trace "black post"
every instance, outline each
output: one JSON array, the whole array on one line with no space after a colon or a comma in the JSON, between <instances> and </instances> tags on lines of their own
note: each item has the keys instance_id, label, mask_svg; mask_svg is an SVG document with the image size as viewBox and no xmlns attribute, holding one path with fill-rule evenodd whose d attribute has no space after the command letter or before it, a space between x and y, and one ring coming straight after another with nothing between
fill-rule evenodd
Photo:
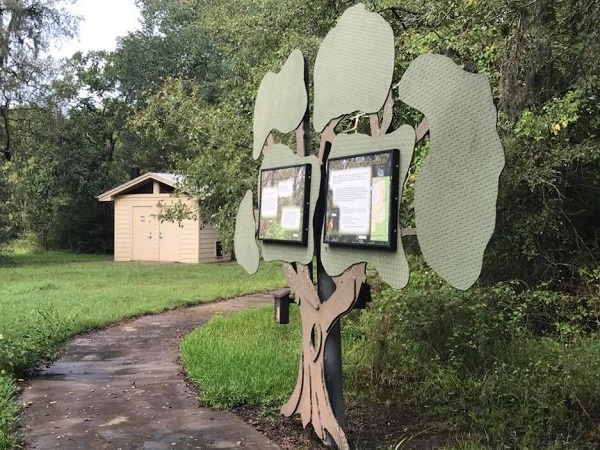
<instances>
[{"instance_id":1,"label":"black post","mask_svg":"<svg viewBox=\"0 0 600 450\"><path fill-rule=\"evenodd\" d=\"M340 426L344 427L345 423L345 408L343 396L342 350L341 335L341 318L332 328L328 336L324 349L324 363L326 387L335 417ZM324 270L319 259L317 265L318 290L319 296L322 300L328 299L335 290L335 285L332 279Z\"/></svg>"},{"instance_id":2,"label":"black post","mask_svg":"<svg viewBox=\"0 0 600 450\"><path fill-rule=\"evenodd\" d=\"M342 360L341 318L331 329L324 347L324 366L326 387L334 415L341 427L345 426L345 409L343 395ZM325 146L325 150L321 164L321 179L320 194L316 206L314 218L314 240L317 271L317 291L322 302L326 302L336 290L334 281L325 270L321 262L321 244L324 221L325 221L327 196L326 187L326 164L331 148L331 143L327 142ZM325 442L329 447L336 444L328 438Z\"/></svg>"}]
</instances>

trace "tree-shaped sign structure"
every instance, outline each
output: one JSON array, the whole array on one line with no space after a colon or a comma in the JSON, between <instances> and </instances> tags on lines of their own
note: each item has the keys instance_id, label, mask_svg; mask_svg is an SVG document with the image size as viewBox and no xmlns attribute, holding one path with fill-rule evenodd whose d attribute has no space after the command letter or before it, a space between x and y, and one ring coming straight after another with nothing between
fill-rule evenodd
<instances>
[{"instance_id":1,"label":"tree-shaped sign structure","mask_svg":"<svg viewBox=\"0 0 600 450\"><path fill-rule=\"evenodd\" d=\"M401 290L408 282L409 272L396 213L415 144L429 131L431 146L415 188L415 215L418 239L426 262L455 288L468 289L480 275L484 251L494 229L498 179L504 165L504 155L496 130L496 113L487 77L466 72L443 55L423 54L410 65L398 85L398 99L421 112L426 119L415 130L408 124L388 133L393 116L394 95L391 87L394 63L394 37L391 27L382 17L359 4L349 8L322 42L315 62L313 127L321 136L317 155L308 155L308 106L306 61L299 50L293 51L279 73L267 73L259 87L254 114L254 159L264 155L259 178L259 217L255 217L252 191L247 192L238 210L234 243L238 262L250 273L257 272L260 258L285 261L284 274L299 306L302 323L302 352L297 385L281 412L288 417L299 413L305 428L311 423L317 435L343 449L348 448L339 407L333 406L328 348L333 346L340 319L354 307L366 284L366 262L372 265L387 284ZM369 115L371 135L335 133L341 118L359 111ZM272 130L296 134L296 152L274 140ZM313 283L313 259L317 267L317 284Z\"/></svg>"}]
</instances>

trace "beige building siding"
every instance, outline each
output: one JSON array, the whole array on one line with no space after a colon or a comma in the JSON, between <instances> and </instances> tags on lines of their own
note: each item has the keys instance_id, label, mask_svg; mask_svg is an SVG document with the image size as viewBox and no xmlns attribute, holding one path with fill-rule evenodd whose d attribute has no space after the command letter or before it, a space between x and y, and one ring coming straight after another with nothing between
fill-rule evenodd
<instances>
[{"instance_id":1,"label":"beige building siding","mask_svg":"<svg viewBox=\"0 0 600 450\"><path fill-rule=\"evenodd\" d=\"M115 199L115 261L147 260L152 261L178 261L184 263L195 263L199 262L197 249L199 244L198 221L190 220L184 220L181 224L166 222L161 223L155 216L160 212L157 206L159 200L168 205L178 200L167 194L132 194L130 195L122 195ZM147 226L143 236L137 236L136 243L145 245L149 251L149 256L138 258L134 253L134 231L141 231L139 228L134 230L134 220L139 221L144 209L148 210L150 214L143 214ZM192 206L192 200L182 200ZM164 257L168 249L169 257ZM163 248L163 254L161 258L161 248ZM137 255L145 253L141 250Z\"/></svg>"},{"instance_id":2,"label":"beige building siding","mask_svg":"<svg viewBox=\"0 0 600 450\"><path fill-rule=\"evenodd\" d=\"M200 262L217 261L221 261L225 259L224 257L217 257L216 252L216 242L221 240L220 238L218 230L212 226L207 224L203 224L200 226L199 237L200 240L198 250Z\"/></svg>"},{"instance_id":3,"label":"beige building siding","mask_svg":"<svg viewBox=\"0 0 600 450\"><path fill-rule=\"evenodd\" d=\"M199 261L197 249L199 244L199 237L198 235L199 221L187 220L182 222L183 228L180 229L180 233L181 263L198 263Z\"/></svg>"},{"instance_id":4,"label":"beige building siding","mask_svg":"<svg viewBox=\"0 0 600 450\"><path fill-rule=\"evenodd\" d=\"M121 204L120 199L116 199L115 204L114 242L114 257L115 261L130 261L132 257L132 213L131 208Z\"/></svg>"},{"instance_id":5,"label":"beige building siding","mask_svg":"<svg viewBox=\"0 0 600 450\"><path fill-rule=\"evenodd\" d=\"M197 204L188 197L173 197L168 193L174 190L176 183L175 175L155 173L147 173L98 196L99 201L113 201L115 210L114 245L114 261L155 261L191 263L231 260L231 254L217 257L217 243L220 239L219 233L214 227L202 224L197 220L184 220L181 224L164 221L161 223L157 216L159 212L158 202L168 205L181 201L193 210L197 210Z\"/></svg>"}]
</instances>

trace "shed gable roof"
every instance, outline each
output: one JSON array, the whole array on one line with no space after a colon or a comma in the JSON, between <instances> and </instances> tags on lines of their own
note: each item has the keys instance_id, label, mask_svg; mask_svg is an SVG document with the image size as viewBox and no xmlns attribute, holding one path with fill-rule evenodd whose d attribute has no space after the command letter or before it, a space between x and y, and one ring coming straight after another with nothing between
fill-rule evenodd
<instances>
[{"instance_id":1,"label":"shed gable roof","mask_svg":"<svg viewBox=\"0 0 600 450\"><path fill-rule=\"evenodd\" d=\"M155 180L168 186L175 188L177 185L178 181L181 181L182 177L173 174L149 172L142 175L101 194L96 197L99 201L105 202L110 201L114 201L117 196L122 195L140 186L149 180Z\"/></svg>"}]
</instances>

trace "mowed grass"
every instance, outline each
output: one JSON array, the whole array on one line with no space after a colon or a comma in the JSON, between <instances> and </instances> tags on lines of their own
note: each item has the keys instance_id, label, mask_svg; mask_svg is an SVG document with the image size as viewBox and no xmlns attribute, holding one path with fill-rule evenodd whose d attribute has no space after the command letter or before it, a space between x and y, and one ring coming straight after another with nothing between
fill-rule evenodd
<instances>
[{"instance_id":1,"label":"mowed grass","mask_svg":"<svg viewBox=\"0 0 600 450\"><path fill-rule=\"evenodd\" d=\"M15 378L39 364L49 362L69 336L113 323L133 316L252 293L277 289L285 284L280 263L262 264L258 274L251 276L235 263L202 264L198 265L135 263L114 263L110 256L80 255L56 252L15 254L0 259L0 450L19 448L19 441L14 433L18 408L14 402Z\"/></svg>"},{"instance_id":2,"label":"mowed grass","mask_svg":"<svg viewBox=\"0 0 600 450\"><path fill-rule=\"evenodd\" d=\"M19 317L27 317L32 310L50 306L59 316L73 320L72 332L80 332L138 314L152 312L278 288L285 284L280 263L263 264L257 275L249 276L236 262L227 263L191 265L183 264L117 263L104 256L75 255L61 253L31 254L11 257L13 264L0 267L0 330L10 330Z\"/></svg>"},{"instance_id":3,"label":"mowed grass","mask_svg":"<svg viewBox=\"0 0 600 450\"><path fill-rule=\"evenodd\" d=\"M279 325L273 321L273 309L268 307L245 311L233 315L213 318L208 324L187 335L180 345L181 357L185 370L190 379L199 386L201 394L199 399L202 404L217 408L228 408L245 404L280 405L285 402L293 390L297 378L301 344L300 320L297 307L291 306L289 325Z\"/></svg>"}]
</instances>

